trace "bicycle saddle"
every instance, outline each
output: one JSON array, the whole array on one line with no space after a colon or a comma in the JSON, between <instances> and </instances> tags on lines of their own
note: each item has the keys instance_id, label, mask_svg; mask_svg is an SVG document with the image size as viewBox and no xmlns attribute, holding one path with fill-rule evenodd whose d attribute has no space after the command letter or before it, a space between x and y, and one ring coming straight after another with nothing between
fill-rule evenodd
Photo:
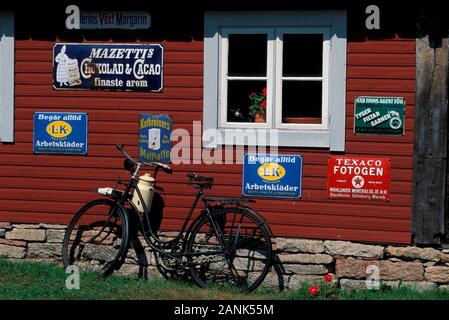
<instances>
[{"instance_id":1,"label":"bicycle saddle","mask_svg":"<svg viewBox=\"0 0 449 320\"><path fill-rule=\"evenodd\" d=\"M201 176L196 173L191 173L193 172L189 173L188 172L187 176L189 179L188 184L193 186L196 188L211 188L212 184L213 184L214 178L206 176Z\"/></svg>"}]
</instances>

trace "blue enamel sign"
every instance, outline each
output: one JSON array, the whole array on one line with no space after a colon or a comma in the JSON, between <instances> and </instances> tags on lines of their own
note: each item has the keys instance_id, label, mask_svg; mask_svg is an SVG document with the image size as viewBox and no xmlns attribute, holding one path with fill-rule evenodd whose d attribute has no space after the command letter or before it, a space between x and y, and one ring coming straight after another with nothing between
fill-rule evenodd
<instances>
[{"instance_id":1,"label":"blue enamel sign","mask_svg":"<svg viewBox=\"0 0 449 320\"><path fill-rule=\"evenodd\" d=\"M34 126L33 149L33 153L64 154L86 154L88 146L87 135L87 113L70 113L34 112Z\"/></svg>"},{"instance_id":2,"label":"blue enamel sign","mask_svg":"<svg viewBox=\"0 0 449 320\"><path fill-rule=\"evenodd\" d=\"M152 162L152 161L164 163L170 163L171 142L172 120L170 116L166 115L142 114L139 119L139 160L146 162Z\"/></svg>"},{"instance_id":3,"label":"blue enamel sign","mask_svg":"<svg viewBox=\"0 0 449 320\"><path fill-rule=\"evenodd\" d=\"M159 44L96 44L80 43L76 44L66 43L54 44L53 53L53 85L55 89L79 89L102 90L135 91L161 91L163 87L163 47Z\"/></svg>"},{"instance_id":4,"label":"blue enamel sign","mask_svg":"<svg viewBox=\"0 0 449 320\"><path fill-rule=\"evenodd\" d=\"M279 198L301 198L302 166L302 158L300 155L260 154L249 153L244 155L243 172L243 180L242 191L243 195L248 196Z\"/></svg>"}]
</instances>

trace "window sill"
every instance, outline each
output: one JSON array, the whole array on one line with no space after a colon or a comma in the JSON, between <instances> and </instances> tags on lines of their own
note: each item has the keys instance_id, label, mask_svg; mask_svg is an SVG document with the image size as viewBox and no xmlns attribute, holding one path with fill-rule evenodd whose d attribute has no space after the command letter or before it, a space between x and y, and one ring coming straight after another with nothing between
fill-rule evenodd
<instances>
[{"instance_id":1,"label":"window sill","mask_svg":"<svg viewBox=\"0 0 449 320\"><path fill-rule=\"evenodd\" d=\"M302 117L286 117L284 118L283 119L283 123L288 124L321 124L322 122L322 118L320 117L313 117L315 118L309 117L310 118Z\"/></svg>"},{"instance_id":2,"label":"window sill","mask_svg":"<svg viewBox=\"0 0 449 320\"><path fill-rule=\"evenodd\" d=\"M218 128L215 135L205 134L203 136L203 146L206 148L215 148L219 146L241 146L294 147L330 148L330 130L290 130L280 129L276 130L256 129L232 129Z\"/></svg>"}]
</instances>

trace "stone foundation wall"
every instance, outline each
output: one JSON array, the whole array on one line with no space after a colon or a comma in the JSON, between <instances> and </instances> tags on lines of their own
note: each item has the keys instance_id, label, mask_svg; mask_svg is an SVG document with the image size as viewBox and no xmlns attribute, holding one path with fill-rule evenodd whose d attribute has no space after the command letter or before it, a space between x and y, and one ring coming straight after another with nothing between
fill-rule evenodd
<instances>
[{"instance_id":1,"label":"stone foundation wall","mask_svg":"<svg viewBox=\"0 0 449 320\"><path fill-rule=\"evenodd\" d=\"M286 288L293 289L304 283L312 283L322 281L322 276L328 273L333 274L337 285L344 289L366 289L366 279L372 275L373 266L378 267L380 282L395 288L400 285L413 287L419 290L431 289L439 287L443 289L449 289L449 250L429 248L421 248L409 246L405 247L377 245L369 245L343 241L292 239L276 238L275 242L277 255L279 262L279 269L283 269L283 280ZM275 274L270 275L274 280Z\"/></svg>"},{"instance_id":2,"label":"stone foundation wall","mask_svg":"<svg viewBox=\"0 0 449 320\"><path fill-rule=\"evenodd\" d=\"M366 289L366 278L372 274L366 270L377 268L382 283L393 287L401 285L410 286L420 290L436 288L449 289L449 250L442 249L377 245L369 245L344 241L316 240L280 238L273 238L273 245L275 252L275 262L263 285L269 287L289 290L298 288L301 284L317 284L323 281L323 275L332 274L334 279L333 284L344 289ZM61 265L61 248L66 225L38 224L13 224L0 222L0 255L9 259L24 259L40 262L55 263ZM139 271L138 261L133 250L130 250L126 262L118 273L127 276L137 276ZM146 248L146 253L149 264L147 271L149 278L162 277L156 267L155 260L150 251Z\"/></svg>"}]
</instances>

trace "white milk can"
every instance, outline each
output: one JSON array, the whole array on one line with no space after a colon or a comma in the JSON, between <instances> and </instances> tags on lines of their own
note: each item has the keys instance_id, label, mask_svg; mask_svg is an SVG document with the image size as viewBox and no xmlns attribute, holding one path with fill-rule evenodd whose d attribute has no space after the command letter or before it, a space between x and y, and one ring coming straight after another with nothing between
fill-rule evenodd
<instances>
[{"instance_id":1,"label":"white milk can","mask_svg":"<svg viewBox=\"0 0 449 320\"><path fill-rule=\"evenodd\" d=\"M154 192L154 184L155 180L151 175L147 173L139 177L139 181L137 185L139 189L146 206L148 210L150 210ZM140 212L143 213L144 209L142 204L138 196L137 191L138 190L134 190L132 201Z\"/></svg>"}]
</instances>

